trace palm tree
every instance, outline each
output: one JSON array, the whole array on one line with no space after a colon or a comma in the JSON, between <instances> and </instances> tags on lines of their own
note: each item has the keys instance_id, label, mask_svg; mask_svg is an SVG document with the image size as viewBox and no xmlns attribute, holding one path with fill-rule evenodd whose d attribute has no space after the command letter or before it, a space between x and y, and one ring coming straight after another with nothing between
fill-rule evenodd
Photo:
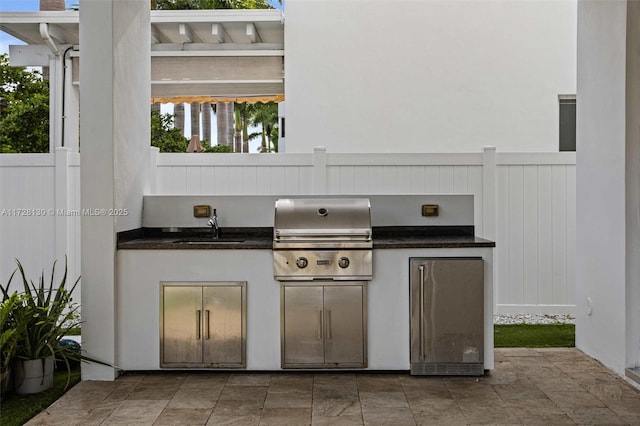
<instances>
[{"instance_id":1,"label":"palm tree","mask_svg":"<svg viewBox=\"0 0 640 426\"><path fill-rule=\"evenodd\" d=\"M184 112L184 105L183 103L179 103L174 105L174 127L180 130L184 137L184 125L185 121Z\"/></svg>"},{"instance_id":2,"label":"palm tree","mask_svg":"<svg viewBox=\"0 0 640 426\"><path fill-rule=\"evenodd\" d=\"M256 126L261 125L261 143L260 152L277 152L277 130L278 115L277 104L273 102L255 104L255 112L253 116L252 124ZM272 150L272 141L275 137L274 146L276 149Z\"/></svg>"},{"instance_id":3,"label":"palm tree","mask_svg":"<svg viewBox=\"0 0 640 426\"><path fill-rule=\"evenodd\" d=\"M189 105L191 105L191 137L196 136L200 137L200 102L193 102Z\"/></svg>"},{"instance_id":4,"label":"palm tree","mask_svg":"<svg viewBox=\"0 0 640 426\"><path fill-rule=\"evenodd\" d=\"M217 103L215 109L217 120L217 144L228 146L233 148L233 103Z\"/></svg>"},{"instance_id":5,"label":"palm tree","mask_svg":"<svg viewBox=\"0 0 640 426\"><path fill-rule=\"evenodd\" d=\"M211 142L211 116L212 110L210 102L206 102L202 104L202 124L203 140L207 140L207 141Z\"/></svg>"}]
</instances>

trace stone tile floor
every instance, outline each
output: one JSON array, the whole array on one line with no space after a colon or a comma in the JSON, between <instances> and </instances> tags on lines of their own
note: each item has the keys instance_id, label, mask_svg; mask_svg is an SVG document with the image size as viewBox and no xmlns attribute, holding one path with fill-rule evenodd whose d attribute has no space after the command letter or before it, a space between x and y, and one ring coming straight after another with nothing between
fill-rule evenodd
<instances>
[{"instance_id":1,"label":"stone tile floor","mask_svg":"<svg viewBox=\"0 0 640 426\"><path fill-rule=\"evenodd\" d=\"M640 425L640 391L613 374L596 361L575 349L555 349L496 349L496 368L491 374L481 378L459 377L417 377L406 374L336 373L198 373L131 374L122 376L113 382L81 382L51 406L26 424L33 425L284 425L474 425L478 424L541 425L590 424L608 425L627 424Z\"/></svg>"}]
</instances>

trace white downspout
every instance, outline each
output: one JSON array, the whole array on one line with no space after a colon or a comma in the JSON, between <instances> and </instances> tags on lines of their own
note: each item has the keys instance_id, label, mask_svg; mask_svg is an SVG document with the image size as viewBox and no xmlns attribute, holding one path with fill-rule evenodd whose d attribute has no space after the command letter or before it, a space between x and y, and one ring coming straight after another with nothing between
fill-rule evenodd
<instances>
[{"instance_id":1,"label":"white downspout","mask_svg":"<svg viewBox=\"0 0 640 426\"><path fill-rule=\"evenodd\" d=\"M40 35L46 45L49 47L53 54L50 60L49 73L50 105L50 152L54 152L56 147L62 146L63 135L62 134L62 90L64 90L64 83L62 80L62 67L64 66L59 47L52 38L49 31L49 25L46 23L39 23L39 29Z\"/></svg>"},{"instance_id":2,"label":"white downspout","mask_svg":"<svg viewBox=\"0 0 640 426\"><path fill-rule=\"evenodd\" d=\"M41 37L45 43L50 49L56 57L60 56L60 52L58 47L52 39L49 33L48 24L46 23L40 23L39 30Z\"/></svg>"}]
</instances>

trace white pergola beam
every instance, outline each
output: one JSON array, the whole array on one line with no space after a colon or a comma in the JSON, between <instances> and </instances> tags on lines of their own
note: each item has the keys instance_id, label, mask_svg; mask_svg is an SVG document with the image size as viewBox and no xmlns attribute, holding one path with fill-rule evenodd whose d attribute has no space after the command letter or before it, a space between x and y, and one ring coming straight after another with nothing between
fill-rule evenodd
<instances>
[{"instance_id":1,"label":"white pergola beam","mask_svg":"<svg viewBox=\"0 0 640 426\"><path fill-rule=\"evenodd\" d=\"M151 40L152 44L157 44L162 42L162 37L160 32L156 26L152 25L151 26Z\"/></svg>"},{"instance_id":2,"label":"white pergola beam","mask_svg":"<svg viewBox=\"0 0 640 426\"><path fill-rule=\"evenodd\" d=\"M250 22L246 24L246 34L248 38L251 43L256 43L261 41L259 35L255 26L253 22Z\"/></svg>"},{"instance_id":3,"label":"white pergola beam","mask_svg":"<svg viewBox=\"0 0 640 426\"><path fill-rule=\"evenodd\" d=\"M192 43L193 41L193 34L191 28L186 24L179 24L179 33L181 40L182 43Z\"/></svg>"},{"instance_id":4,"label":"white pergola beam","mask_svg":"<svg viewBox=\"0 0 640 426\"><path fill-rule=\"evenodd\" d=\"M48 24L48 32L51 38L55 40L58 44L63 44L67 43L66 36L66 35L63 29L57 25L53 24Z\"/></svg>"},{"instance_id":5,"label":"white pergola beam","mask_svg":"<svg viewBox=\"0 0 640 426\"><path fill-rule=\"evenodd\" d=\"M217 43L224 43L224 36L225 30L223 25L219 23L213 23L212 26L211 33L214 37Z\"/></svg>"}]
</instances>

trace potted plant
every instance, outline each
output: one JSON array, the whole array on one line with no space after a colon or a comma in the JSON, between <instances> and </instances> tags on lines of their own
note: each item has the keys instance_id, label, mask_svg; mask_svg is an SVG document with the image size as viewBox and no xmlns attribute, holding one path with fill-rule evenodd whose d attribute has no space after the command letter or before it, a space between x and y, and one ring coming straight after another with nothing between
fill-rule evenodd
<instances>
[{"instance_id":1,"label":"potted plant","mask_svg":"<svg viewBox=\"0 0 640 426\"><path fill-rule=\"evenodd\" d=\"M67 284L67 267L66 262L63 276L57 287L54 286L56 262L54 262L49 283L45 285L44 272L40 277L38 285L27 279L23 266L17 260L18 268L22 281L24 292L9 314L11 324L14 330L11 334L15 339L15 346L13 368L14 388L17 393L23 394L40 392L52 387L54 364L56 359L63 361L67 368L68 375L67 386L70 379L70 370L69 359L83 358L80 354L58 343L73 327L78 327L80 323L78 311L79 305L72 300L72 293L80 278L68 289ZM5 300L10 299L8 288L16 272L13 272L6 287L0 287Z\"/></svg>"},{"instance_id":2,"label":"potted plant","mask_svg":"<svg viewBox=\"0 0 640 426\"><path fill-rule=\"evenodd\" d=\"M12 314L15 308L21 301L21 297L15 292L5 297L0 305L0 396L10 389L11 370L10 367L15 355L17 344L17 331L13 324Z\"/></svg>"}]
</instances>

